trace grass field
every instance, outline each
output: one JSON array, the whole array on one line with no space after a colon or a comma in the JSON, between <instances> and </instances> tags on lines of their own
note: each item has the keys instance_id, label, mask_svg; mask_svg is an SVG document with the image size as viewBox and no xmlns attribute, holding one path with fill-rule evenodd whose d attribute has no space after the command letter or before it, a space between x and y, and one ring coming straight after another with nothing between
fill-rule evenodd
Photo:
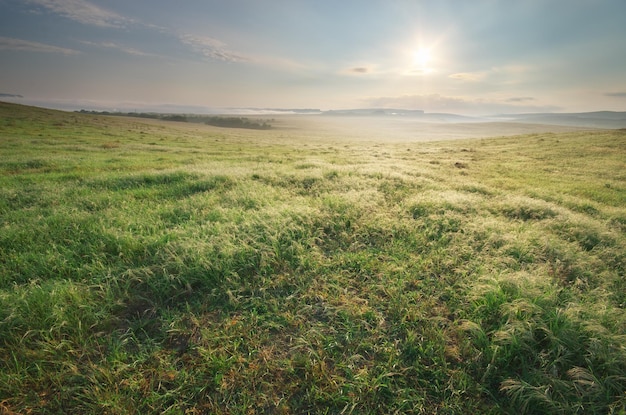
<instances>
[{"instance_id":1,"label":"grass field","mask_svg":"<svg viewBox=\"0 0 626 415\"><path fill-rule=\"evenodd\" d=\"M0 414L306 414L502 414L626 414L626 131L578 131L430 142L398 140L347 138L322 128L315 134L290 126L256 131L67 113L0 103Z\"/></svg>"}]
</instances>

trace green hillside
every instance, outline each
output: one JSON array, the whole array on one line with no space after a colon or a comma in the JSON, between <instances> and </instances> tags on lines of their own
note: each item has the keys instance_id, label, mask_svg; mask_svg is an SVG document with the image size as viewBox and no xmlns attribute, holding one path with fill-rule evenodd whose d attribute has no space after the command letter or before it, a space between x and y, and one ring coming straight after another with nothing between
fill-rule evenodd
<instances>
[{"instance_id":1,"label":"green hillside","mask_svg":"<svg viewBox=\"0 0 626 415\"><path fill-rule=\"evenodd\" d=\"M304 126L283 125L271 130L224 129L203 125L63 112L0 103L0 414L307 414L500 414L626 414L626 132L612 129L437 142L394 141L346 138L330 129L308 135Z\"/></svg>"}]
</instances>

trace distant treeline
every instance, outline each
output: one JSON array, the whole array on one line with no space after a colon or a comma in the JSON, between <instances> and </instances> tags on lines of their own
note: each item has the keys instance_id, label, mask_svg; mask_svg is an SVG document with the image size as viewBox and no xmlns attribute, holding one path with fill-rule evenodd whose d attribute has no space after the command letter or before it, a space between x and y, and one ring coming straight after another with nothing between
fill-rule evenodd
<instances>
[{"instance_id":1,"label":"distant treeline","mask_svg":"<svg viewBox=\"0 0 626 415\"><path fill-rule=\"evenodd\" d=\"M241 117L225 117L215 116L213 117L209 117L205 122L206 124L215 126L224 127L237 128L260 129L266 130L271 128L271 124L269 124L268 120L251 120L247 118Z\"/></svg>"},{"instance_id":2,"label":"distant treeline","mask_svg":"<svg viewBox=\"0 0 626 415\"><path fill-rule=\"evenodd\" d=\"M149 113L127 112L91 111L82 109L77 113L103 115L122 116L155 119L167 121L203 123L214 126L230 128L241 128L267 130L272 128L271 120L257 119L251 119L243 117L212 116L194 115L171 114Z\"/></svg>"},{"instance_id":3,"label":"distant treeline","mask_svg":"<svg viewBox=\"0 0 626 415\"><path fill-rule=\"evenodd\" d=\"M185 122L189 121L187 115L175 114L146 113L130 112L120 112L98 111L90 111L82 109L82 110L76 112L84 114L106 115L115 116L135 117L139 118L158 119L158 120L171 121Z\"/></svg>"}]
</instances>

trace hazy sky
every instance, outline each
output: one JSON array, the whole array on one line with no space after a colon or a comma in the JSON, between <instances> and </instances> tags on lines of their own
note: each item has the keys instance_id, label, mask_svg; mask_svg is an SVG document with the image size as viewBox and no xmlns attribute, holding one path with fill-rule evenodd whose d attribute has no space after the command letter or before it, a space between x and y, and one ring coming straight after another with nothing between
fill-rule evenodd
<instances>
[{"instance_id":1,"label":"hazy sky","mask_svg":"<svg viewBox=\"0 0 626 415\"><path fill-rule=\"evenodd\" d=\"M326 109L384 107L468 114L486 114L508 112L626 110L626 0L208 0L0 0L0 99L65 108L158 109L189 111L229 107L313 108Z\"/></svg>"}]
</instances>

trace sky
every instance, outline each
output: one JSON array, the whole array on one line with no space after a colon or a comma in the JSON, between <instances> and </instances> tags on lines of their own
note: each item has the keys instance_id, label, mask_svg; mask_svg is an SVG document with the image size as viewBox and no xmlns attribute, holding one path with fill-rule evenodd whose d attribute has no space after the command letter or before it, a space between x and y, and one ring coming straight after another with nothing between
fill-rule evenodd
<instances>
[{"instance_id":1,"label":"sky","mask_svg":"<svg viewBox=\"0 0 626 415\"><path fill-rule=\"evenodd\" d=\"M626 0L227 0L0 0L0 100L57 108L201 113L218 108L317 108L321 109L396 108L474 115L539 112L626 111Z\"/></svg>"}]
</instances>

